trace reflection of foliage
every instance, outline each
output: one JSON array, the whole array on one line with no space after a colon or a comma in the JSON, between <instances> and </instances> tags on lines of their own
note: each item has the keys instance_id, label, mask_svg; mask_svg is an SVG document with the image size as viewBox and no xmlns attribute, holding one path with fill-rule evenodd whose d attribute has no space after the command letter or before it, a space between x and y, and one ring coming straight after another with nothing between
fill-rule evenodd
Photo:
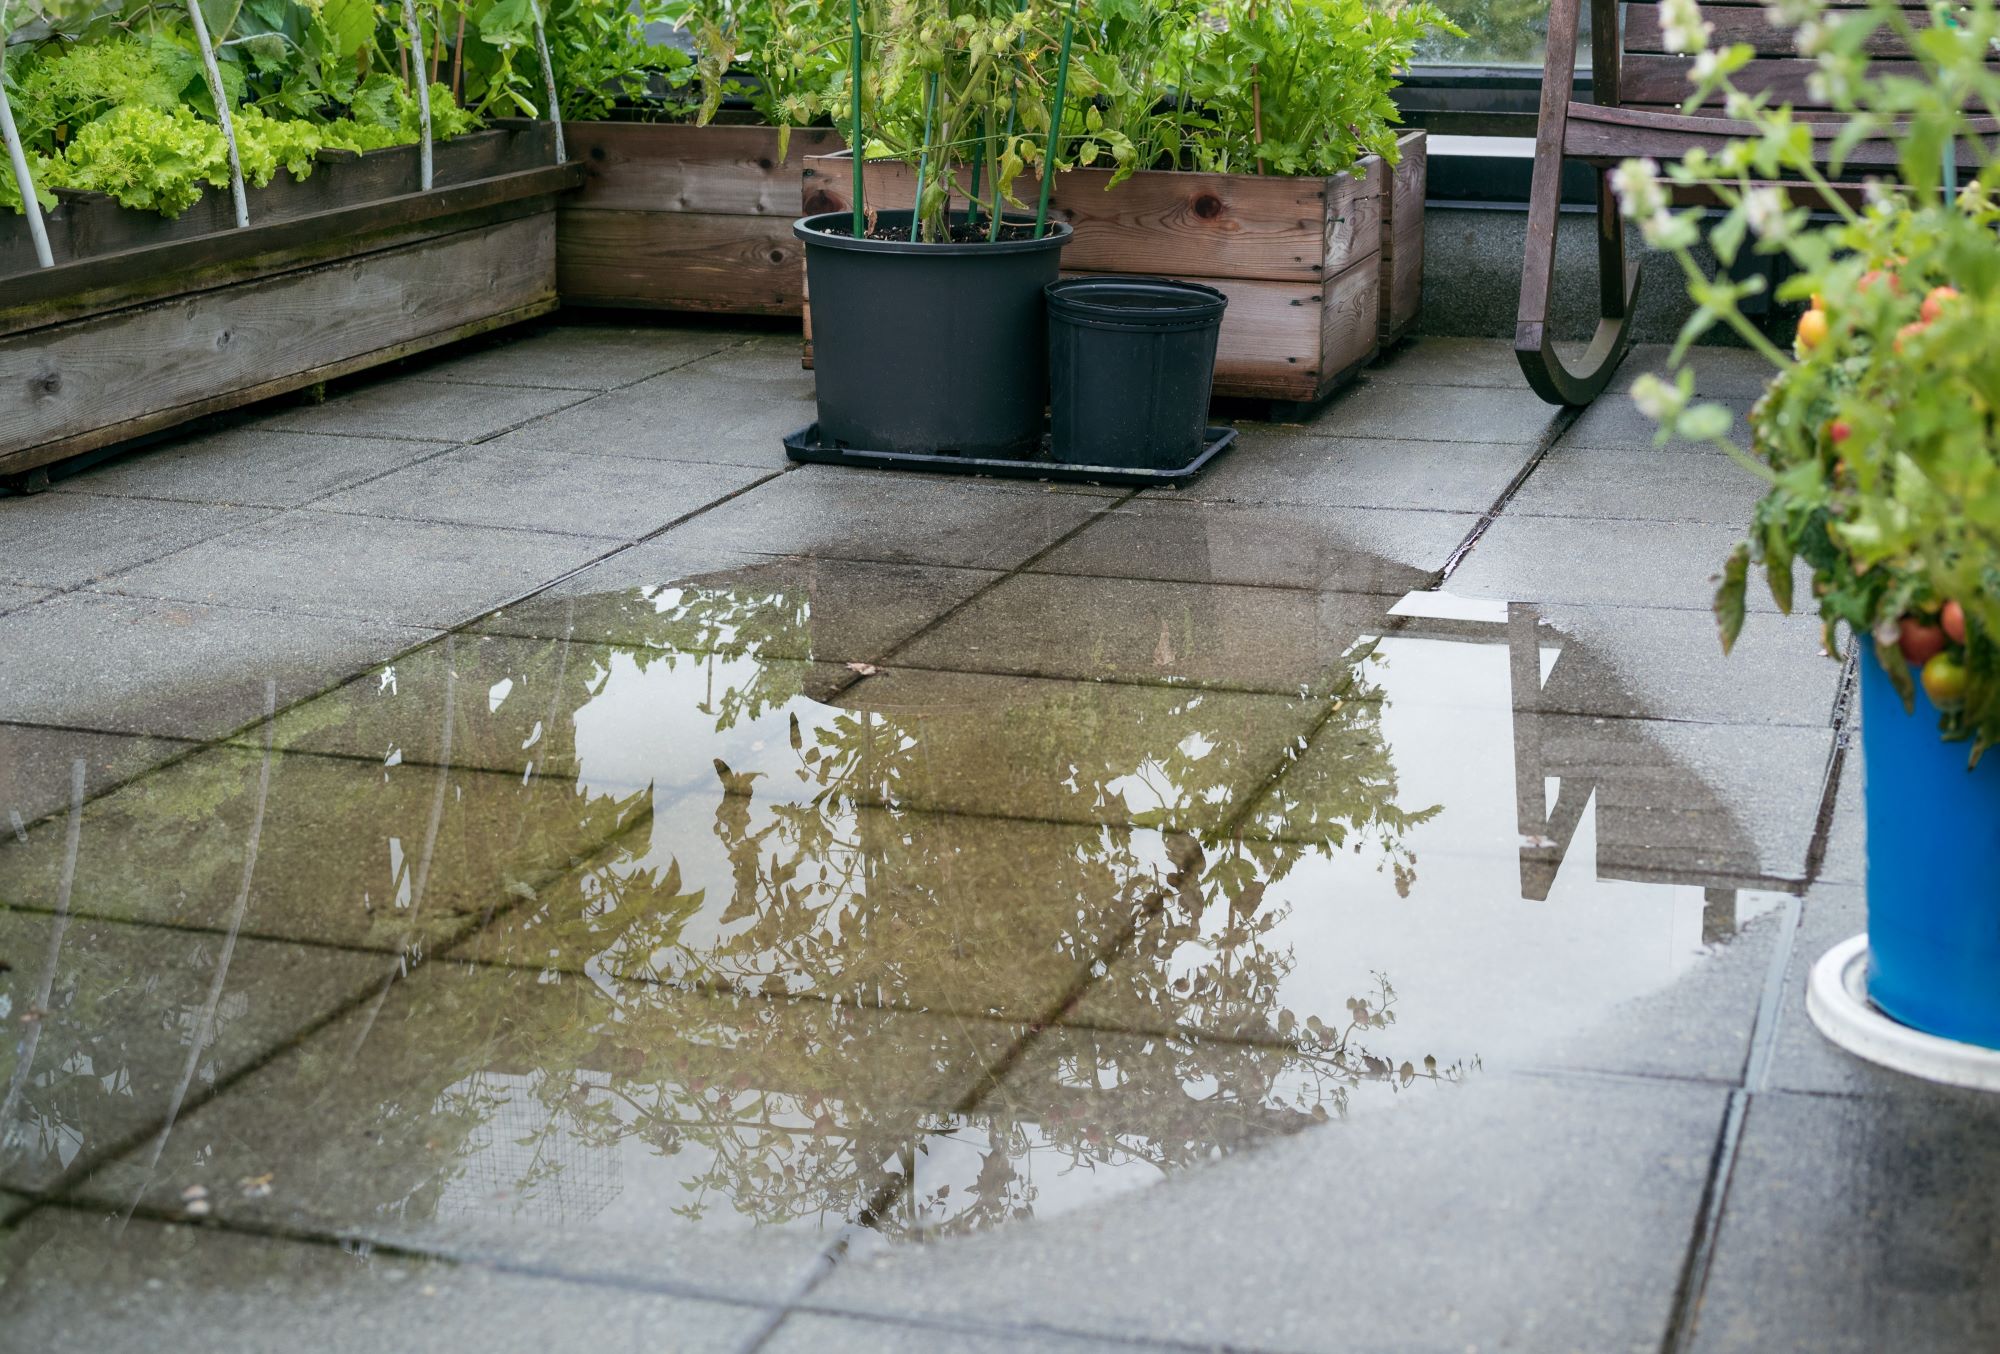
<instances>
[{"instance_id":1,"label":"reflection of foliage","mask_svg":"<svg viewBox=\"0 0 2000 1354\"><path fill-rule=\"evenodd\" d=\"M1091 683L1055 684L1034 704L833 709L805 697L814 599L773 570L586 601L591 632L616 636L617 649L571 639L456 639L285 717L280 745L379 737L392 762L347 784L415 783L409 811L381 820L287 768L321 759L291 755L274 781L272 857L331 893L347 886L346 861L382 855L381 833L415 843L489 791L456 765L483 766L522 795L507 821L475 819L493 860L467 859L497 920L472 943L482 966L431 965L265 1075L256 1094L336 1192L361 1187L376 1218L420 1222L478 1195L504 1142L508 1207L554 1207L587 1156L644 1147L680 1180L680 1213L775 1222L871 1216L899 1156L942 1134L985 1137L977 1191L916 1200L919 1223L965 1229L1032 1208L1031 1156L1074 1170L1171 1168L1346 1113L1351 1093L1462 1074L1374 1050L1393 1033L1395 994L1386 977L1338 1011L1291 1009L1280 992L1296 961L1282 931L1291 906L1277 887L1309 853L1373 853L1405 892L1417 865L1402 836L1438 810L1404 810L1381 724L1382 692L1359 681L1357 652L1318 689L1309 757L1270 767L1271 751L1204 691L1152 687L1147 702L1109 706ZM192 889L215 896L241 867L240 839L209 828L241 820L250 751L140 784L121 822L153 860L172 859ZM701 776L595 790L578 733L599 702L655 700L676 703L658 711ZM1015 820L926 811L959 767L1031 768L1035 814ZM1121 1034L1060 1020L1086 990ZM284 794L297 783L307 837L287 847ZM979 1079L1011 1043L1018 1049L999 1088Z\"/></svg>"},{"instance_id":2,"label":"reflection of foliage","mask_svg":"<svg viewBox=\"0 0 2000 1354\"><path fill-rule=\"evenodd\" d=\"M1419 45L1419 61L1479 64L1540 64L1546 50L1548 0L1437 0L1439 7L1466 32L1463 38L1434 37ZM1580 17L1580 39L1587 41L1591 8L1586 4Z\"/></svg>"}]
</instances>

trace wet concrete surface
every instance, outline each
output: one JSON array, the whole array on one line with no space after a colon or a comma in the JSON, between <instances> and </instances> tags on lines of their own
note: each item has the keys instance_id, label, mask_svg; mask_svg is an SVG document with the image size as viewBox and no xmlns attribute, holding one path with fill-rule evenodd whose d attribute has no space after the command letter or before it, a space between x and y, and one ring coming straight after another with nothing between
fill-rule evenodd
<instances>
[{"instance_id":1,"label":"wet concrete surface","mask_svg":"<svg viewBox=\"0 0 2000 1354\"><path fill-rule=\"evenodd\" d=\"M1717 458L1588 440L1501 382L1505 345L1421 339L1301 428L1247 427L1225 464L1185 492L1141 494L789 467L771 431L809 420L811 387L785 337L723 326L547 326L82 470L42 497L0 501L0 577L21 580L0 643L0 1348L517 1348L860 1349L1957 1349L1992 1316L1987 1107L1854 1070L1803 1023L1803 968L1858 925L1858 795L1841 664L1817 653L1817 626L1763 615L1724 661L1701 614L1740 486Z\"/></svg>"}]
</instances>

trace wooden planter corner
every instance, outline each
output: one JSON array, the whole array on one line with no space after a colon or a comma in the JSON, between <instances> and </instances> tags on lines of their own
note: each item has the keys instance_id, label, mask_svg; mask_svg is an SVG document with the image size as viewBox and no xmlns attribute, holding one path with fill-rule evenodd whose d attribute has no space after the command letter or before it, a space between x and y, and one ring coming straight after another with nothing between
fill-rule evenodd
<instances>
[{"instance_id":1,"label":"wooden planter corner","mask_svg":"<svg viewBox=\"0 0 2000 1354\"><path fill-rule=\"evenodd\" d=\"M291 196L269 194L251 227L188 234L188 223L147 218L95 202L63 203L65 263L0 277L0 477L17 477L58 460L362 369L555 309L555 200L580 177L574 165L554 165L551 127L502 129L448 156L440 145L438 178L431 192L403 180L397 154L325 164Z\"/></svg>"},{"instance_id":2,"label":"wooden planter corner","mask_svg":"<svg viewBox=\"0 0 2000 1354\"><path fill-rule=\"evenodd\" d=\"M1348 174L1312 179L1145 170L1110 188L1110 171L1079 169L1062 174L1051 193L1052 212L1076 231L1062 258L1067 275L1141 274L1178 278L1211 285L1230 297L1218 349L1214 394L1309 406L1324 398L1374 356L1380 336L1382 204L1389 180L1383 161L1370 156ZM852 163L843 155L806 158L800 188L805 214L848 209ZM899 162L879 161L868 165L865 189L874 205L887 209L910 207L914 176ZM1015 184L1016 197L1031 202L1040 190L1029 175ZM810 312L806 316L809 365Z\"/></svg>"},{"instance_id":3,"label":"wooden planter corner","mask_svg":"<svg viewBox=\"0 0 2000 1354\"><path fill-rule=\"evenodd\" d=\"M837 151L840 139L829 129L794 129L784 156L779 153L780 129L759 125L702 127L662 123L576 122L565 124L566 143L585 171L584 188L561 206L558 231L558 270L560 294L568 304L797 317L803 310L802 247L791 231L799 212L799 177L805 157Z\"/></svg>"},{"instance_id":4,"label":"wooden planter corner","mask_svg":"<svg viewBox=\"0 0 2000 1354\"><path fill-rule=\"evenodd\" d=\"M1424 246L1424 204L1427 186L1427 139L1424 130L1414 129L1398 135L1399 163L1389 169L1390 189L1382 194L1380 320L1380 345L1386 349L1412 332L1421 315Z\"/></svg>"}]
</instances>

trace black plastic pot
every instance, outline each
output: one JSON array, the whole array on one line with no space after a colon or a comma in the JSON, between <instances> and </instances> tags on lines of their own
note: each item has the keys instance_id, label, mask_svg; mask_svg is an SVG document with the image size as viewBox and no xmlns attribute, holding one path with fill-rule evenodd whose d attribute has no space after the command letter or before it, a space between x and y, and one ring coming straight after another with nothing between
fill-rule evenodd
<instances>
[{"instance_id":1,"label":"black plastic pot","mask_svg":"<svg viewBox=\"0 0 2000 1354\"><path fill-rule=\"evenodd\" d=\"M1047 357L1043 289L1058 276L1059 254L1072 233L1066 224L1052 222L1041 240L935 244L853 238L850 214L843 212L806 217L795 223L794 232L805 244L820 432L826 443L876 451L1018 457L1036 448L1047 402ZM908 230L911 212L879 212L881 227Z\"/></svg>"},{"instance_id":2,"label":"black plastic pot","mask_svg":"<svg viewBox=\"0 0 2000 1354\"><path fill-rule=\"evenodd\" d=\"M1219 328L1228 299L1219 291L1199 284L1144 277L1092 277L1058 281L1047 286L1053 457L1066 464L1171 469L1187 465L1203 451Z\"/></svg>"}]
</instances>

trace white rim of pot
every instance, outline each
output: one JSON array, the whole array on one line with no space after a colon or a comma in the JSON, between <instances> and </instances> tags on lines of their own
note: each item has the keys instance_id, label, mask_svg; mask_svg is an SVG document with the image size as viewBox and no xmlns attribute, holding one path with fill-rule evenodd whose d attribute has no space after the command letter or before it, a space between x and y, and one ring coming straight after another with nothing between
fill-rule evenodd
<instances>
[{"instance_id":1,"label":"white rim of pot","mask_svg":"<svg viewBox=\"0 0 2000 1354\"><path fill-rule=\"evenodd\" d=\"M1828 1039L1850 1053L1877 1064L1922 1079L1981 1091L2000 1091L2000 1051L1921 1032L1892 1019L1869 1001L1866 991L1867 937L1864 932L1830 949L1813 967L1808 984L1807 1009L1814 1023Z\"/></svg>"}]
</instances>

